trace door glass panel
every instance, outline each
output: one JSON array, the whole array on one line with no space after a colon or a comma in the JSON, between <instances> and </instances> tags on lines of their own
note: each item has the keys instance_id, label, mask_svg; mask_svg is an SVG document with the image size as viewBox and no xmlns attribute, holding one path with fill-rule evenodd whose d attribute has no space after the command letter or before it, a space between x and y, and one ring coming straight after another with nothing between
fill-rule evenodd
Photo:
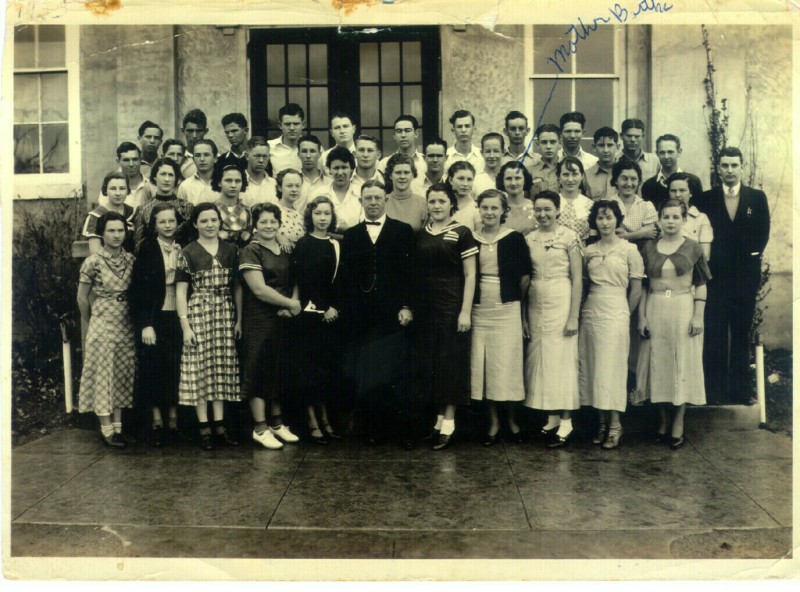
<instances>
[{"instance_id":1,"label":"door glass panel","mask_svg":"<svg viewBox=\"0 0 800 592\"><path fill-rule=\"evenodd\" d=\"M306 67L306 46L297 44L287 45L288 55L288 84L306 84L308 77Z\"/></svg>"},{"instance_id":2,"label":"door glass panel","mask_svg":"<svg viewBox=\"0 0 800 592\"><path fill-rule=\"evenodd\" d=\"M310 71L309 76L311 84L328 84L328 79L327 46L322 44L309 45L309 61Z\"/></svg>"},{"instance_id":3,"label":"door glass panel","mask_svg":"<svg viewBox=\"0 0 800 592\"><path fill-rule=\"evenodd\" d=\"M285 49L283 45L279 44L271 44L266 46L267 78L267 84L285 84Z\"/></svg>"},{"instance_id":4,"label":"door glass panel","mask_svg":"<svg viewBox=\"0 0 800 592\"><path fill-rule=\"evenodd\" d=\"M420 123L422 120L422 90L421 86L415 85L409 85L403 87L403 113L413 115Z\"/></svg>"},{"instance_id":5,"label":"door glass panel","mask_svg":"<svg viewBox=\"0 0 800 592\"><path fill-rule=\"evenodd\" d=\"M405 42L402 44L403 62L403 80L405 83L414 82L421 82L422 78L421 73L421 42Z\"/></svg>"},{"instance_id":6,"label":"door glass panel","mask_svg":"<svg viewBox=\"0 0 800 592\"><path fill-rule=\"evenodd\" d=\"M271 87L267 89L267 108L268 112L267 114L270 122L274 121L277 126L278 110L286 103L286 93L284 87Z\"/></svg>"},{"instance_id":7,"label":"door glass panel","mask_svg":"<svg viewBox=\"0 0 800 592\"><path fill-rule=\"evenodd\" d=\"M308 107L306 101L306 88L298 88L289 88L288 93L288 98L289 102L298 104L303 110L306 114L307 118L308 111Z\"/></svg>"},{"instance_id":8,"label":"door glass panel","mask_svg":"<svg viewBox=\"0 0 800 592\"><path fill-rule=\"evenodd\" d=\"M323 127L327 121L328 117L328 89L324 87L316 88L312 87L310 90L310 107L309 111L306 115L308 126Z\"/></svg>"},{"instance_id":9,"label":"door glass panel","mask_svg":"<svg viewBox=\"0 0 800 592\"><path fill-rule=\"evenodd\" d=\"M400 86L384 86L382 89L382 117L381 126L391 126L395 118L401 114Z\"/></svg>"},{"instance_id":10,"label":"door glass panel","mask_svg":"<svg viewBox=\"0 0 800 592\"><path fill-rule=\"evenodd\" d=\"M378 54L378 45L375 43L362 43L360 46L360 83L375 83L379 81Z\"/></svg>"},{"instance_id":11,"label":"door glass panel","mask_svg":"<svg viewBox=\"0 0 800 592\"><path fill-rule=\"evenodd\" d=\"M381 82L400 82L400 43L381 43Z\"/></svg>"},{"instance_id":12,"label":"door glass panel","mask_svg":"<svg viewBox=\"0 0 800 592\"><path fill-rule=\"evenodd\" d=\"M388 156L396 151L397 147L393 135L393 130L389 129L383 129L379 137L380 137L383 147L383 156Z\"/></svg>"},{"instance_id":13,"label":"door glass panel","mask_svg":"<svg viewBox=\"0 0 800 592\"><path fill-rule=\"evenodd\" d=\"M361 123L364 128L372 127L376 127L380 125L379 107L379 89L376 87L363 87L360 89L361 117Z\"/></svg>"}]
</instances>

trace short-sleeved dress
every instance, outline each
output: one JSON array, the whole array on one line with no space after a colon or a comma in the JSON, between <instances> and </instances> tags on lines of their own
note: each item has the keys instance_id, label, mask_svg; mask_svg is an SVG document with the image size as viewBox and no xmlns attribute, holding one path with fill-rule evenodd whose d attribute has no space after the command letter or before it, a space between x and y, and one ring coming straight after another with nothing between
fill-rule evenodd
<instances>
[{"instance_id":1,"label":"short-sleeved dress","mask_svg":"<svg viewBox=\"0 0 800 592\"><path fill-rule=\"evenodd\" d=\"M466 404L470 402L470 356L471 332L458 332L458 317L462 307L465 279L463 271L463 261L478 254L478 247L470 229L453 220L443 228L435 230L429 223L418 235L417 246L417 271L420 282L419 316L418 327L424 371L424 388L433 395L436 405L457 404Z\"/></svg>"},{"instance_id":2,"label":"short-sleeved dress","mask_svg":"<svg viewBox=\"0 0 800 592\"><path fill-rule=\"evenodd\" d=\"M101 216L111 210L103 206L99 206L87 214L82 231L82 235L84 239L94 238L103 239L97 232L97 224ZM122 246L126 252L133 252L134 248L134 223L135 211L133 207L125 203L123 206L123 210L122 214L126 220L126 236Z\"/></svg>"},{"instance_id":3,"label":"short-sleeved dress","mask_svg":"<svg viewBox=\"0 0 800 592\"><path fill-rule=\"evenodd\" d=\"M640 349L637 376L637 396L651 399L651 403L662 403L704 405L706 401L704 376L702 363L703 335L691 336L688 331L694 312L694 297L690 286L705 285L712 276L699 243L686 238L681 246L672 254L666 255L659 252L657 247L658 241L648 241L642 250L646 275L650 278L679 277L682 288L668 293L648 292L646 316L649 324L651 336Z\"/></svg>"},{"instance_id":4,"label":"short-sleeved dress","mask_svg":"<svg viewBox=\"0 0 800 592\"><path fill-rule=\"evenodd\" d=\"M248 243L251 237L252 221L250 208L240 201L232 205L226 205L221 199L216 201L214 205L219 209L221 216L221 225L218 237L240 247Z\"/></svg>"},{"instance_id":5,"label":"short-sleeved dress","mask_svg":"<svg viewBox=\"0 0 800 592\"><path fill-rule=\"evenodd\" d=\"M213 256L195 240L179 253L175 281L190 283L191 294L188 303L188 322L196 337L197 346L183 346L179 390L179 404L193 406L203 401L221 400L239 401L239 373L235 342L235 331L236 313L233 298L234 275L238 266L238 253L235 246L223 240L218 240L218 252Z\"/></svg>"},{"instance_id":6,"label":"short-sleeved dress","mask_svg":"<svg viewBox=\"0 0 800 592\"><path fill-rule=\"evenodd\" d=\"M79 409L80 413L93 412L100 417L111 414L114 408L132 408L136 365L136 352L134 330L128 300L128 291L131 281L134 257L123 250L116 256L103 249L87 257L80 269L79 283L90 284L96 297L91 306L91 315L83 353L84 357L79 396Z\"/></svg>"},{"instance_id":7,"label":"short-sleeved dress","mask_svg":"<svg viewBox=\"0 0 800 592\"><path fill-rule=\"evenodd\" d=\"M627 298L627 291L630 279L641 279L644 274L642 258L634 244L624 240L618 240L608 252L601 250L603 246L600 242L588 246L584 253L584 277L590 281L589 293L581 312L579 335L579 377L581 405L593 406L601 410L625 411L627 400L627 362L630 343L630 314Z\"/></svg>"},{"instance_id":8,"label":"short-sleeved dress","mask_svg":"<svg viewBox=\"0 0 800 592\"><path fill-rule=\"evenodd\" d=\"M243 365L242 396L246 398L259 398L270 401L277 400L288 387L289 378L286 374L287 332L287 320L276 315L282 308L258 299L244 280L242 333ZM255 239L240 251L239 270L242 274L254 271L262 274L265 285L274 289L286 297L291 297L295 280L290 255L279 248L277 252Z\"/></svg>"},{"instance_id":9,"label":"short-sleeved dress","mask_svg":"<svg viewBox=\"0 0 800 592\"><path fill-rule=\"evenodd\" d=\"M570 275L570 254L581 251L581 241L574 231L564 226L559 226L554 233L544 235L538 231L531 232L526 238L533 266L527 306L528 320L531 336L525 355L525 365L526 407L545 410L567 410L578 409L580 405L578 378L578 336L564 337L564 331L571 309L572 281Z\"/></svg>"},{"instance_id":10,"label":"short-sleeved dress","mask_svg":"<svg viewBox=\"0 0 800 592\"><path fill-rule=\"evenodd\" d=\"M299 317L298 345L293 365L302 371L297 373L297 384L301 387L305 404L318 405L327 403L337 391L341 383L342 321L324 322L323 315L331 306L340 312L338 281L340 275L340 249L338 241L330 237L322 238L309 234L299 239L292 253L293 264L303 311Z\"/></svg>"}]
</instances>

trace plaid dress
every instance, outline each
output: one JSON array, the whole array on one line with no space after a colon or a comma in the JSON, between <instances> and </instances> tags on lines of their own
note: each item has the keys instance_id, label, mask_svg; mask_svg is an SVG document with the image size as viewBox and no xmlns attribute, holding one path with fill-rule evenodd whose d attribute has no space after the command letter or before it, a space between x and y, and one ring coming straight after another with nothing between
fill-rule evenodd
<instances>
[{"instance_id":1,"label":"plaid dress","mask_svg":"<svg viewBox=\"0 0 800 592\"><path fill-rule=\"evenodd\" d=\"M136 352L133 327L129 309L127 292L131 281L134 256L124 251L114 257L103 248L98 253L90 255L81 266L79 282L91 285L96 298L91 307L91 315L83 353L84 357L79 396L79 413L92 412L99 416L110 415L114 408L132 408L136 365Z\"/></svg>"},{"instance_id":2,"label":"plaid dress","mask_svg":"<svg viewBox=\"0 0 800 592\"><path fill-rule=\"evenodd\" d=\"M196 336L197 346L183 346L179 388L179 404L195 406L200 401L224 400L239 401L239 374L234 331L236 316L232 293L235 273L238 266L238 254L235 246L220 239L217 253L214 257L196 241L184 248L179 255L176 273L176 282L186 282L190 284L192 292L188 302L188 322Z\"/></svg>"}]
</instances>

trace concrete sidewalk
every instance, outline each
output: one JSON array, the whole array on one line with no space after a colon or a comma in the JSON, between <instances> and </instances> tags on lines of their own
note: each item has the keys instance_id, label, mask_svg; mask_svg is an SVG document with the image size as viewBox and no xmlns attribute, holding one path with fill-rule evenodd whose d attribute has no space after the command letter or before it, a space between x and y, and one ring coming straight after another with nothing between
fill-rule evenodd
<instances>
[{"instance_id":1,"label":"concrete sidewalk","mask_svg":"<svg viewBox=\"0 0 800 592\"><path fill-rule=\"evenodd\" d=\"M627 434L620 449L605 452L590 444L585 434L565 450L547 451L537 442L498 445L487 449L475 441L459 441L442 453L420 448L408 453L391 444L369 449L354 438L324 447L312 444L293 445L277 452L254 448L249 442L239 448L204 452L188 443L172 448L154 449L142 444L122 452L105 450L94 431L75 429L57 433L12 450L11 557L71 556L76 557L335 558L677 559L682 558L783 558L792 552L792 439L762 430L725 430L690 411L687 415L687 446L677 452L651 443L648 434ZM712 431L700 432L699 425L711 426Z\"/></svg>"}]
</instances>

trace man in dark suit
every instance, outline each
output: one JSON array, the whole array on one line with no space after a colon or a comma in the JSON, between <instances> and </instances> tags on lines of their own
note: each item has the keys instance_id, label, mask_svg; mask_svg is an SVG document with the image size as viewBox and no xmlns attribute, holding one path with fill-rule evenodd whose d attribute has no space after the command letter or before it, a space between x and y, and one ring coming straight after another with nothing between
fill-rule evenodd
<instances>
[{"instance_id":1,"label":"man in dark suit","mask_svg":"<svg viewBox=\"0 0 800 592\"><path fill-rule=\"evenodd\" d=\"M712 403L734 403L753 404L752 389L749 382L750 358L750 342L749 335L755 310L755 301L759 285L762 255L769 238L770 221L767 199L762 191L741 184L743 155L737 147L727 147L721 151L717 167L723 184L704 193L696 206L708 216L714 232L714 239L711 246L710 267L713 278L708 284L708 301L706 309L706 332L704 354L704 366L708 401Z\"/></svg>"},{"instance_id":2,"label":"man in dark suit","mask_svg":"<svg viewBox=\"0 0 800 592\"><path fill-rule=\"evenodd\" d=\"M679 165L679 160L682 150L679 136L671 134L665 134L656 139L656 154L660 163L660 170L656 175L645 180L641 188L642 199L652 202L657 212L669 197L669 191L667 187L667 182L671 175L678 172L684 172ZM693 178L696 187L702 188L701 180L695 175L688 173ZM696 200L702 197L698 194L691 196Z\"/></svg>"},{"instance_id":3,"label":"man in dark suit","mask_svg":"<svg viewBox=\"0 0 800 592\"><path fill-rule=\"evenodd\" d=\"M366 437L369 444L375 444L384 439L387 430L391 429L395 419L399 419L401 445L407 449L413 448L415 441L416 417L412 385L411 350L406 328L413 319L412 306L413 291L411 262L415 245L414 232L408 224L387 217L385 213L387 198L385 187L379 180L368 180L361 187L361 202L364 209L365 220L345 231L342 246L342 282L345 299L344 310L349 330L346 373L355 391L357 403L362 410Z\"/></svg>"}]
</instances>

